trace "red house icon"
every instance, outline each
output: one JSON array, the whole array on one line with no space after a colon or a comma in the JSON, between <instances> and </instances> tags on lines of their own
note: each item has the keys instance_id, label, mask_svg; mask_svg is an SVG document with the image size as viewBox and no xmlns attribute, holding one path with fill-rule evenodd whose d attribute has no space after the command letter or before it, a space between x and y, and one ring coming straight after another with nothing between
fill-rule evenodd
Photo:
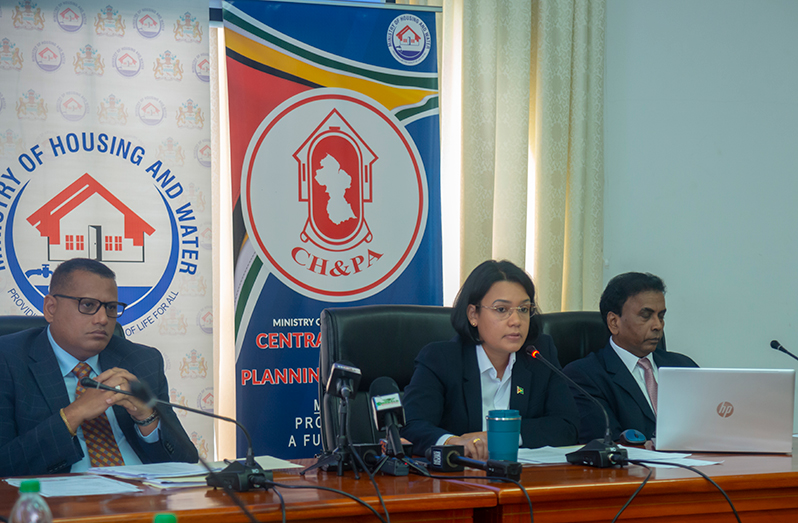
<instances>
[{"instance_id":1,"label":"red house icon","mask_svg":"<svg viewBox=\"0 0 798 523\"><path fill-rule=\"evenodd\" d=\"M137 60L132 56L128 53L123 54L118 60L118 62L125 66L131 67L136 65L137 64Z\"/></svg>"},{"instance_id":2,"label":"red house icon","mask_svg":"<svg viewBox=\"0 0 798 523\"><path fill-rule=\"evenodd\" d=\"M83 108L82 104L73 97L72 96L62 104L65 110L80 110Z\"/></svg>"},{"instance_id":3,"label":"red house icon","mask_svg":"<svg viewBox=\"0 0 798 523\"><path fill-rule=\"evenodd\" d=\"M59 56L52 50L48 46L38 53L38 54L41 59L46 61L50 61L55 59Z\"/></svg>"},{"instance_id":4,"label":"red house icon","mask_svg":"<svg viewBox=\"0 0 798 523\"><path fill-rule=\"evenodd\" d=\"M47 238L48 260L54 261L65 260L80 255L99 260L114 261L144 261L144 236L153 234L156 230L97 181L86 173L55 196L27 218L28 222L39 231L40 235Z\"/></svg>"},{"instance_id":5,"label":"red house icon","mask_svg":"<svg viewBox=\"0 0 798 523\"><path fill-rule=\"evenodd\" d=\"M158 22L148 14L147 14L139 20L139 23L143 26L150 28L154 27L158 25Z\"/></svg>"},{"instance_id":6,"label":"red house icon","mask_svg":"<svg viewBox=\"0 0 798 523\"><path fill-rule=\"evenodd\" d=\"M157 116L160 112L160 110L157 106L150 102L143 106L141 110L143 114L152 117Z\"/></svg>"},{"instance_id":7,"label":"red house icon","mask_svg":"<svg viewBox=\"0 0 798 523\"><path fill-rule=\"evenodd\" d=\"M67 8L60 13L60 17L64 20L73 22L78 21L80 17L75 11L70 8Z\"/></svg>"},{"instance_id":8,"label":"red house icon","mask_svg":"<svg viewBox=\"0 0 798 523\"><path fill-rule=\"evenodd\" d=\"M396 34L396 35L403 44L408 45L418 44L421 39L422 38L409 27L410 26L406 26Z\"/></svg>"}]
</instances>

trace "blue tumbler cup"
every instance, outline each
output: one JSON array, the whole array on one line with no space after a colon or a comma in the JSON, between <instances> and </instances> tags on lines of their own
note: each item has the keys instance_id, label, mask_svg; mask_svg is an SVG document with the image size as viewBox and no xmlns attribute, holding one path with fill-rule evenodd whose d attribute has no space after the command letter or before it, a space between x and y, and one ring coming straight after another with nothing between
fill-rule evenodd
<instances>
[{"instance_id":1,"label":"blue tumbler cup","mask_svg":"<svg viewBox=\"0 0 798 523\"><path fill-rule=\"evenodd\" d=\"M521 421L521 417L518 410L511 409L509 410L490 410L487 417L487 427L489 458L493 460L517 461Z\"/></svg>"}]
</instances>

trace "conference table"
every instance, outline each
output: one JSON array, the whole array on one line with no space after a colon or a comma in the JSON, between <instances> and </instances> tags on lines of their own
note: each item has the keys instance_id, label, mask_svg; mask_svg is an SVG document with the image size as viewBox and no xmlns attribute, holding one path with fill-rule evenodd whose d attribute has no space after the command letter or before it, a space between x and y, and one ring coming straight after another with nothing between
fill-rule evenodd
<instances>
[{"instance_id":1,"label":"conference table","mask_svg":"<svg viewBox=\"0 0 798 523\"><path fill-rule=\"evenodd\" d=\"M450 473L443 479L414 475L397 477L377 475L376 480L393 522L530 522L527 500L516 485L483 479L455 479L463 473ZM648 471L639 465L605 469L559 464L524 466L521 482L532 501L535 522L609 522L641 483ZM160 490L142 485L139 493L47 498L56 522L150 522L158 512L174 512L180 522L247 522L247 518L224 491L205 487ZM744 522L798 522L798 459L789 455L694 454L693 457L723 463L699 468L727 492ZM650 480L624 512L619 522L735 522L730 506L720 492L705 479L687 469L655 467ZM379 521L369 510L349 498L328 491L278 488L285 499L288 521L321 522L345 519L351 523ZM275 472L275 482L292 486L321 486L342 490L360 498L382 513L382 509L372 484L364 474L357 481L350 470L340 477L333 472L312 472L302 477L295 468ZM242 492L240 497L258 521L281 521L280 499L273 490ZM17 496L17 490L0 480L0 515L7 516ZM467 475L485 477L482 471L466 469Z\"/></svg>"}]
</instances>

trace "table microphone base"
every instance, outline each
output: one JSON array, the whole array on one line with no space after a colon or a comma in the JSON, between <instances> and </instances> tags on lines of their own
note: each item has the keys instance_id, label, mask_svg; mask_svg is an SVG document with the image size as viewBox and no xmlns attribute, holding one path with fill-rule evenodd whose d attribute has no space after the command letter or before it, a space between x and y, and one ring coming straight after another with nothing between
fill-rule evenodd
<instances>
[{"instance_id":1,"label":"table microphone base","mask_svg":"<svg viewBox=\"0 0 798 523\"><path fill-rule=\"evenodd\" d=\"M227 487L237 492L246 492L255 487L262 488L270 488L267 484L273 482L273 475L272 471L265 471L257 464L249 466L237 461L234 461L221 471L207 476L206 480L207 486L222 488Z\"/></svg>"},{"instance_id":2,"label":"table microphone base","mask_svg":"<svg viewBox=\"0 0 798 523\"><path fill-rule=\"evenodd\" d=\"M628 454L626 450L613 443L607 443L602 439L594 439L578 450L565 455L567 461L572 464L592 466L598 468L606 468L616 466L623 466L624 461L628 458Z\"/></svg>"}]
</instances>

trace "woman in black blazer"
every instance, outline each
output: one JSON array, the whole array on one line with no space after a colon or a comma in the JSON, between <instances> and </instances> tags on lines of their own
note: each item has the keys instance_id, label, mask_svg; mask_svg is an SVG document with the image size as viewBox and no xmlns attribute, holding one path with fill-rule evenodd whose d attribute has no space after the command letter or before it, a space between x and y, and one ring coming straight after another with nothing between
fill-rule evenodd
<instances>
[{"instance_id":1,"label":"woman in black blazer","mask_svg":"<svg viewBox=\"0 0 798 523\"><path fill-rule=\"evenodd\" d=\"M522 417L520 446L532 448L548 445L561 446L577 443L578 414L567 384L543 364L529 356L529 351L536 349L555 366L559 367L556 349L550 337L539 333L534 317L536 311L534 286L529 276L512 262L490 260L479 265L468 277L456 297L451 320L458 335L450 341L433 343L425 347L416 358L414 374L405 391L403 402L407 419L401 435L413 443L414 453L423 455L430 446L438 444L464 445L466 456L482 460L488 459L485 415L492 409L518 409Z\"/></svg>"}]
</instances>

